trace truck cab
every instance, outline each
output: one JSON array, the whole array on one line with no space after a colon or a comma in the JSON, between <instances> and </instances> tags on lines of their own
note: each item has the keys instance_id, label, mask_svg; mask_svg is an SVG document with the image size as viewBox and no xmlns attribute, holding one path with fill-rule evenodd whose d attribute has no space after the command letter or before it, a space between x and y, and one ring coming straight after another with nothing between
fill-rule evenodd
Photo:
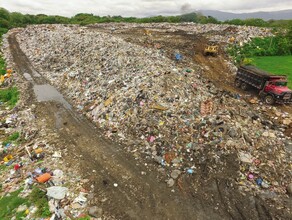
<instances>
[{"instance_id":1,"label":"truck cab","mask_svg":"<svg viewBox=\"0 0 292 220\"><path fill-rule=\"evenodd\" d=\"M263 89L260 93L261 96L264 96L264 99L267 104L272 104L276 102L279 103L287 103L291 101L291 98L292 92L287 86L287 82L284 77L279 77L275 76L271 81L267 81Z\"/></svg>"}]
</instances>

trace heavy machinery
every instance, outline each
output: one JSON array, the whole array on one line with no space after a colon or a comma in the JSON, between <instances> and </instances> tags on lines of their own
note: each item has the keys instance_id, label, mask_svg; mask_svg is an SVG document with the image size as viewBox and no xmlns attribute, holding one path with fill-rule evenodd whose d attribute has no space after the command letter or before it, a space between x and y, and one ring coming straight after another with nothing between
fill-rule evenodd
<instances>
[{"instance_id":1,"label":"heavy machinery","mask_svg":"<svg viewBox=\"0 0 292 220\"><path fill-rule=\"evenodd\" d=\"M204 49L203 53L205 56L212 55L210 56L214 56L218 55L218 45L207 45Z\"/></svg>"},{"instance_id":2,"label":"heavy machinery","mask_svg":"<svg viewBox=\"0 0 292 220\"><path fill-rule=\"evenodd\" d=\"M235 81L235 86L240 88L246 90L250 87L257 89L261 98L263 99L266 104L283 103L292 103L292 92L287 86L287 75L272 75L251 65L241 66L238 69Z\"/></svg>"},{"instance_id":3,"label":"heavy machinery","mask_svg":"<svg viewBox=\"0 0 292 220\"><path fill-rule=\"evenodd\" d=\"M143 35L148 36L152 36L152 34L150 30L146 29L143 30Z\"/></svg>"}]
</instances>

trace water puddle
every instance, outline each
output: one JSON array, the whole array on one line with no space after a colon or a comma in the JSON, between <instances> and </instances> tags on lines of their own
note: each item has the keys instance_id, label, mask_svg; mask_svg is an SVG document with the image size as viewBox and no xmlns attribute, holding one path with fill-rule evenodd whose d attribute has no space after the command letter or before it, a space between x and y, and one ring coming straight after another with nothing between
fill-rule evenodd
<instances>
[{"instance_id":1,"label":"water puddle","mask_svg":"<svg viewBox=\"0 0 292 220\"><path fill-rule=\"evenodd\" d=\"M33 76L36 77L41 77L41 75L37 72L33 70Z\"/></svg>"},{"instance_id":2,"label":"water puddle","mask_svg":"<svg viewBox=\"0 0 292 220\"><path fill-rule=\"evenodd\" d=\"M23 75L25 78L25 79L29 81L33 81L33 80L32 76L28 73L24 73Z\"/></svg>"},{"instance_id":3,"label":"water puddle","mask_svg":"<svg viewBox=\"0 0 292 220\"><path fill-rule=\"evenodd\" d=\"M60 103L63 104L66 109L72 109L71 105L66 101L63 97L53 86L46 84L44 85L34 85L33 89L37 99L37 101L41 102L44 101L55 101Z\"/></svg>"},{"instance_id":4,"label":"water puddle","mask_svg":"<svg viewBox=\"0 0 292 220\"><path fill-rule=\"evenodd\" d=\"M56 112L54 113L55 119L55 126L58 130L59 129L62 127L62 117L60 112Z\"/></svg>"}]
</instances>

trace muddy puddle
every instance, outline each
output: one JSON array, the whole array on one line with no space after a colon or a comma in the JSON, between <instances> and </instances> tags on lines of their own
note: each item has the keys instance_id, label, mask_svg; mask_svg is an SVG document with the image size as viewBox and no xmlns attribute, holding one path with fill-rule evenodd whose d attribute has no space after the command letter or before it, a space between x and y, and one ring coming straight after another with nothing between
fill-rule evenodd
<instances>
[{"instance_id":1,"label":"muddy puddle","mask_svg":"<svg viewBox=\"0 0 292 220\"><path fill-rule=\"evenodd\" d=\"M28 73L24 73L23 75L27 81L33 81L33 80L32 76Z\"/></svg>"},{"instance_id":2,"label":"muddy puddle","mask_svg":"<svg viewBox=\"0 0 292 220\"><path fill-rule=\"evenodd\" d=\"M55 101L59 103L63 104L66 109L72 109L72 107L56 89L52 86L48 84L44 84L46 85L34 85L33 89L37 100L38 102L47 101Z\"/></svg>"}]
</instances>

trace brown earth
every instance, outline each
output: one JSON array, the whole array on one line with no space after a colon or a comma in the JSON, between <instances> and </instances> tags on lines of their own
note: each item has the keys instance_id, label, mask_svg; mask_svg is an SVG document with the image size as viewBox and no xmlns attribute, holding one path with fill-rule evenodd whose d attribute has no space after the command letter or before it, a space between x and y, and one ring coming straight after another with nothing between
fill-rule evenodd
<instances>
[{"instance_id":1,"label":"brown earth","mask_svg":"<svg viewBox=\"0 0 292 220\"><path fill-rule=\"evenodd\" d=\"M109 141L102 137L102 133L84 117L56 102L37 102L34 96L32 82L26 95L28 96L27 105L36 104L36 114L40 124L45 122L48 132L55 133L56 138L51 141L61 149L69 151L65 158L68 165L79 170L85 180L89 178L88 189L94 186L94 196L91 203L101 207L107 216L111 216L115 219L173 219L177 220L192 219L291 219L289 212L282 209L277 209L275 200L268 199L263 196L255 196L248 192L244 194L240 192L233 179L238 169L237 155L230 155L223 159L224 163L220 172L210 175L208 165L211 161L206 161L198 167L197 173L190 175L184 175L179 178L177 184L172 188L167 188L164 173L157 171L153 164L144 165L148 161L138 161L127 151L127 147ZM205 68L201 71L205 78L209 79L222 88L230 91L237 91L232 85L232 78L224 62L224 58L222 54L217 57L205 57L201 56L202 47L207 41L203 36L191 36L183 32L173 33L153 33L152 38L149 42L143 34L142 30L136 29L116 34L132 43L136 43L145 46L154 46L153 42L159 44L166 55L172 59L174 49L178 49L185 58L180 65L198 69ZM43 84L47 82L44 78L34 76L34 69L19 47L14 35L10 35L9 41L17 71L21 74L29 73L37 84ZM291 201L280 201L287 206L291 206ZM143 170L147 175L141 175ZM114 187L115 182L118 186Z\"/></svg>"}]
</instances>

